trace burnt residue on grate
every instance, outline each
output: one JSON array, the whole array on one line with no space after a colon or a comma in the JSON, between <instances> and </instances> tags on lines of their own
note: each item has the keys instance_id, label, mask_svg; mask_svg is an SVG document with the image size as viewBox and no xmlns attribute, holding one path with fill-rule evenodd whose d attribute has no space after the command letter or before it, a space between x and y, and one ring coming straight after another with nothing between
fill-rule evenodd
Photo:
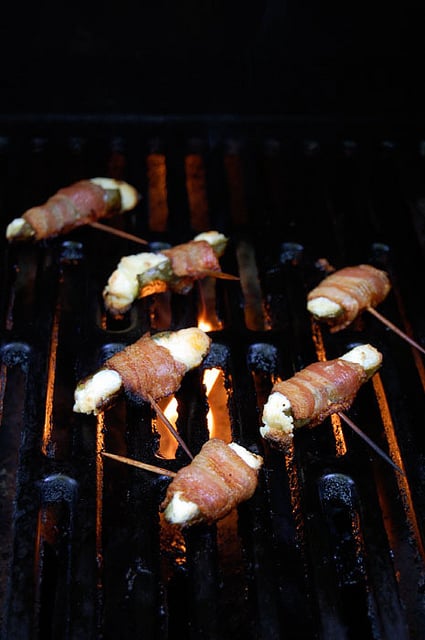
<instances>
[{"instance_id":1,"label":"burnt residue on grate","mask_svg":"<svg viewBox=\"0 0 425 640\"><path fill-rule=\"evenodd\" d=\"M424 230L425 164L422 139L403 136L393 139L357 129L346 136L294 132L280 123L171 122L99 124L95 131L73 125L12 128L6 124L0 132L0 212L2 225L76 179L103 175L125 179L137 187L143 196L136 209L108 223L149 240L148 251L187 241L202 230L217 229L230 238L222 263L223 271L241 276L239 281L202 281L187 295L164 293L137 300L123 319L107 318L102 302L101 290L122 256L143 250L132 242L88 227L33 245L1 243L0 453L1 520L0 598L3 640L25 639L142 637L169 640L183 636L199 639L361 638L423 638L425 629L423 521L425 513L424 361L422 354L367 313L346 330L332 335L306 314L306 293L324 276L323 263L337 267L368 262L388 271L393 289L378 310L423 345L425 341L425 304L416 280L424 267ZM170 478L102 458L103 450L174 470L190 462L185 451L168 439L150 406L123 398L98 418L72 412L74 386L79 379L98 368L109 355L148 332L197 325L206 321L213 348L200 368L187 374L175 396L175 424L194 454L211 434L240 443L265 457L255 495L221 522L178 532L165 523L158 509ZM405 471L402 477L335 416L313 429L299 429L288 451L275 450L260 438L261 411L275 379L289 377L321 356L336 358L354 345L369 342L383 353L383 367L359 392L349 416Z\"/></svg>"}]
</instances>

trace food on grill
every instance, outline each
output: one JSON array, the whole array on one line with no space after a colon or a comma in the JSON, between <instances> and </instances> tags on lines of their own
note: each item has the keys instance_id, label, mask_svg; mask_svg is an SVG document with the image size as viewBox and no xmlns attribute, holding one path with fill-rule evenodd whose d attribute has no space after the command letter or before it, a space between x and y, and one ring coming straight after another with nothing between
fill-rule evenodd
<instances>
[{"instance_id":1,"label":"food on grill","mask_svg":"<svg viewBox=\"0 0 425 640\"><path fill-rule=\"evenodd\" d=\"M368 264L361 264L357 266L349 266L333 272L322 280L319 285L309 292L307 298L307 309L315 318L328 324L331 332L336 332L345 328L354 321L359 314L366 309L375 307L385 299L391 288L390 282L387 273Z\"/></svg>"},{"instance_id":2,"label":"food on grill","mask_svg":"<svg viewBox=\"0 0 425 640\"><path fill-rule=\"evenodd\" d=\"M211 338L196 326L175 331L165 331L152 335L146 334L108 359L98 371L78 383L74 393L74 412L96 415L110 406L124 390L135 401L148 401L160 399L177 391L185 374L200 365L210 348Z\"/></svg>"},{"instance_id":3,"label":"food on grill","mask_svg":"<svg viewBox=\"0 0 425 640\"><path fill-rule=\"evenodd\" d=\"M142 253L126 256L121 259L116 270L112 273L103 291L104 307L114 316L122 315L129 310L135 299L170 290L177 293L186 294L192 289L195 281L209 275L222 273L218 258L223 255L229 239L217 231L209 231L198 234L193 240L156 253Z\"/></svg>"},{"instance_id":4,"label":"food on grill","mask_svg":"<svg viewBox=\"0 0 425 640\"><path fill-rule=\"evenodd\" d=\"M263 463L262 457L233 442L229 444L218 438L212 438L205 442L200 451L193 459L191 463L178 471L167 488L166 495L160 506L165 518L169 523L185 527L200 523L210 524L224 517L236 506L252 497L257 487L259 471Z\"/></svg>"},{"instance_id":5,"label":"food on grill","mask_svg":"<svg viewBox=\"0 0 425 640\"><path fill-rule=\"evenodd\" d=\"M264 407L262 416L263 426L259 428L263 438L278 446L285 446L291 442L295 429L304 426L313 427L321 423L330 415L350 408L361 386L380 368L382 361L382 354L369 343L355 347L344 355L332 360L314 362L298 372L289 379L275 383Z\"/></svg>"},{"instance_id":6,"label":"food on grill","mask_svg":"<svg viewBox=\"0 0 425 640\"><path fill-rule=\"evenodd\" d=\"M19 218L14 219L6 228L6 237L9 242L18 241L40 240L66 233L80 226L133 209L139 201L139 195L136 189L125 181L108 178L101 177L78 181L66 187L60 189L43 204L29 209Z\"/></svg>"}]
</instances>

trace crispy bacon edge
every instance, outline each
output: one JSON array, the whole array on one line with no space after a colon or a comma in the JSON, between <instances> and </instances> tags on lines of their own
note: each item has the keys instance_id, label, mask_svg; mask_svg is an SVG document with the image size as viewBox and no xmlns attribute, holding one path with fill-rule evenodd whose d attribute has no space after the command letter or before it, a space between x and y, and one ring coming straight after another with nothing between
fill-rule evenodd
<instances>
[{"instance_id":1,"label":"crispy bacon edge","mask_svg":"<svg viewBox=\"0 0 425 640\"><path fill-rule=\"evenodd\" d=\"M104 364L105 368L112 369L118 372L122 379L124 388L129 395L138 400L149 401L151 397L155 400L170 395L178 390L187 369L184 363L178 362L165 347L159 344L147 332L134 343L129 345L119 352L110 357Z\"/></svg>"},{"instance_id":2,"label":"crispy bacon edge","mask_svg":"<svg viewBox=\"0 0 425 640\"><path fill-rule=\"evenodd\" d=\"M218 438L211 438L204 443L199 453L195 456L190 464L180 469L167 488L165 497L160 506L160 511L165 511L175 494L181 494L182 499L196 504L199 510L198 515L186 523L181 523L181 527L202 523L211 524L223 518L230 513L233 508L252 497L258 485L258 474L263 462L262 457L255 454L259 464L257 468L253 468L225 442Z\"/></svg>"},{"instance_id":3,"label":"crispy bacon edge","mask_svg":"<svg viewBox=\"0 0 425 640\"><path fill-rule=\"evenodd\" d=\"M121 199L119 190L106 190L89 180L81 180L67 187L61 188L42 205L28 209L22 217L31 227L35 233L35 239L39 240L61 234L109 215L121 212Z\"/></svg>"},{"instance_id":4,"label":"crispy bacon edge","mask_svg":"<svg viewBox=\"0 0 425 640\"><path fill-rule=\"evenodd\" d=\"M282 404L279 399L268 408L267 420L263 415L264 426L259 429L263 437L277 447L285 449L292 441L294 430L304 426L313 427L321 423L332 414L348 410L351 406L361 386L375 374L382 364L382 354L370 344L354 348L342 357L331 360L314 362L285 380L276 382L273 386L265 406L275 394L282 394Z\"/></svg>"},{"instance_id":5,"label":"crispy bacon edge","mask_svg":"<svg viewBox=\"0 0 425 640\"><path fill-rule=\"evenodd\" d=\"M307 295L308 302L321 297L327 298L341 307L341 312L334 317L320 316L314 316L319 320L327 323L332 333L345 329L355 320L360 313L369 307L375 307L385 299L391 289L391 285L388 274L384 271L367 264L362 264L355 266L349 266L336 271L327 276L313 289Z\"/></svg>"}]
</instances>

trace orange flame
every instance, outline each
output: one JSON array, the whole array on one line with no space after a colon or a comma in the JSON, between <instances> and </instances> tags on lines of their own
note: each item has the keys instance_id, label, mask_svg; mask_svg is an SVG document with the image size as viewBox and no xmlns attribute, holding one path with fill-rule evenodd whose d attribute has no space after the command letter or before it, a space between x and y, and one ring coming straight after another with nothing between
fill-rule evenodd
<instances>
[{"instance_id":1,"label":"orange flame","mask_svg":"<svg viewBox=\"0 0 425 640\"><path fill-rule=\"evenodd\" d=\"M231 434L230 423L227 408L227 393L225 389L223 372L217 368L205 370L203 377L203 382L205 386L209 404L209 410L207 416L207 421L210 438L215 437L219 437L227 442L231 442ZM202 314L198 321L198 327L206 332L212 330L215 326Z\"/></svg>"},{"instance_id":2,"label":"orange flame","mask_svg":"<svg viewBox=\"0 0 425 640\"><path fill-rule=\"evenodd\" d=\"M174 459L177 451L178 444L176 440L160 419L156 419L156 429L160 436L160 444L158 452L159 456L166 459ZM161 401L157 401L165 415L172 425L175 425L178 417L177 408L177 401L174 395Z\"/></svg>"},{"instance_id":3,"label":"orange flame","mask_svg":"<svg viewBox=\"0 0 425 640\"><path fill-rule=\"evenodd\" d=\"M225 388L223 372L218 368L213 368L204 370L203 380L209 405L209 410L207 416L207 424L210 437L219 437L227 442L231 442L232 438L231 434L230 421L227 408L227 393ZM178 445L176 441L159 419L156 423L156 428L160 436L160 444L158 454L161 458L174 459ZM172 396L158 402L167 419L175 426L178 417L176 397ZM198 319L198 327L206 332L212 329L212 323L207 320L203 315Z\"/></svg>"}]
</instances>

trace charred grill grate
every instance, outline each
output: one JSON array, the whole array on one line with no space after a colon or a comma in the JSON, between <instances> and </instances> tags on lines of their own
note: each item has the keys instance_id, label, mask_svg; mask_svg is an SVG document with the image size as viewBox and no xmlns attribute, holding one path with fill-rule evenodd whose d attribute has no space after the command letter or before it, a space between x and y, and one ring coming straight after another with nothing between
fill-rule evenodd
<instances>
[{"instance_id":1,"label":"charred grill grate","mask_svg":"<svg viewBox=\"0 0 425 640\"><path fill-rule=\"evenodd\" d=\"M132 243L87 227L37 246L8 246L2 241L0 414L1 418L1 605L3 638L179 638L339 638L423 638L425 630L423 522L424 518L424 358L372 317L363 317L359 324L333 336L311 324L305 309L305 294L322 276L316 260L324 257L337 267L368 261L389 271L394 289L379 310L423 344L425 340L425 309L419 281L424 267L425 162L421 138L411 135L380 136L360 127L343 136L318 127L316 135L276 122L190 121L157 121L77 124L70 122L17 127L5 122L0 133L0 206L3 225L62 186L81 178L103 175L129 180L144 196L136 211L110 223L149 240L152 247L189 241L198 231L217 228L232 239L222 262L224 272L241 274L240 283L217 281L182 297L165 295L138 301L124 320L106 319L99 294L120 256L141 251ZM98 419L72 414L73 392L77 379L94 370L115 349L133 341L145 331L196 325L203 311L210 321L213 347L201 370L188 373L177 395L178 428L192 452L208 437L207 413L214 400L207 394L202 373L218 368L226 398L224 413L232 438L265 456L256 495L217 526L192 528L179 537L166 530L157 513L168 479L100 458L101 449L175 469L188 462L185 452L159 459L160 436L150 407L122 401ZM286 454L266 447L259 437L260 412L276 376L287 377L316 359L320 350L335 358L356 342L370 342L383 352L384 367L359 394L349 415L407 472L404 480L345 427L329 420L315 429L297 431L294 449Z\"/></svg>"}]
</instances>

